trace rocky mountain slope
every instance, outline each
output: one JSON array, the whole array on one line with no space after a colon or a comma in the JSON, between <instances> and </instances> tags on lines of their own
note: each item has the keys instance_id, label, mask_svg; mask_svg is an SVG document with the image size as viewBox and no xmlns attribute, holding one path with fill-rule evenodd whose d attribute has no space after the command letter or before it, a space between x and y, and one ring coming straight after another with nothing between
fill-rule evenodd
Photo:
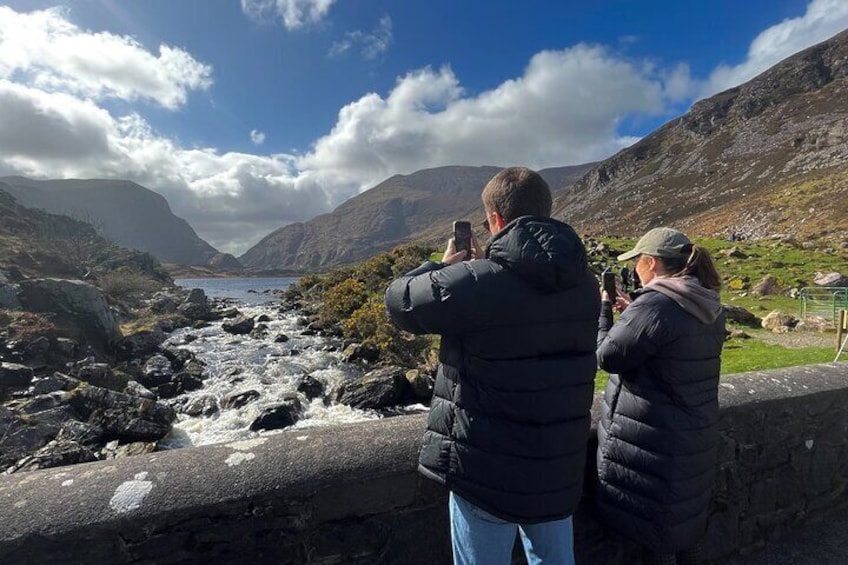
<instances>
[{"instance_id":1,"label":"rocky mountain slope","mask_svg":"<svg viewBox=\"0 0 848 565\"><path fill-rule=\"evenodd\" d=\"M128 270L162 282L169 280L167 274L156 259L147 253L121 248L100 237L91 225L68 217L22 206L11 196L8 185L0 181L0 273L10 274L13 280L43 277L58 277L94 279L100 274L120 269ZM6 282L4 274L0 279L0 284Z\"/></svg>"},{"instance_id":2,"label":"rocky mountain slope","mask_svg":"<svg viewBox=\"0 0 848 565\"><path fill-rule=\"evenodd\" d=\"M566 219L580 231L595 234L638 234L656 225L674 225L698 235L726 235L733 232L753 238L782 232L805 238L845 234L848 229L848 29L829 40L790 57L746 83L694 104L690 111L598 165L555 200L555 216Z\"/></svg>"},{"instance_id":3,"label":"rocky mountain slope","mask_svg":"<svg viewBox=\"0 0 848 565\"><path fill-rule=\"evenodd\" d=\"M480 196L483 186L501 167L447 166L419 171L408 175L396 175L342 204L331 213L319 216L307 222L288 225L270 234L238 259L251 270L280 270L284 269L313 270L359 261L406 242L444 242L454 220L471 219L476 227L484 218ZM540 171L555 192L579 179L593 164L548 169Z\"/></svg>"},{"instance_id":4,"label":"rocky mountain slope","mask_svg":"<svg viewBox=\"0 0 848 565\"><path fill-rule=\"evenodd\" d=\"M190 265L205 265L223 261L232 266L233 256L225 256L199 237L185 220L174 215L164 197L136 183L120 180L33 180L21 177L1 177L0 181L6 185L5 189L22 205L72 217L89 222L97 228L101 235L121 246L148 252L163 262Z\"/></svg>"}]
</instances>

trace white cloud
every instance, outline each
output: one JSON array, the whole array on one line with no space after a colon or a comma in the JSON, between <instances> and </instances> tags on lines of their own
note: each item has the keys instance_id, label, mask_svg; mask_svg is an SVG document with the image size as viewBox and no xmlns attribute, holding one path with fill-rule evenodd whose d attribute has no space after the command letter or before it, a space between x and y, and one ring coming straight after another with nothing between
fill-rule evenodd
<instances>
[{"instance_id":1,"label":"white cloud","mask_svg":"<svg viewBox=\"0 0 848 565\"><path fill-rule=\"evenodd\" d=\"M335 0L241 0L241 6L244 13L257 20L263 20L269 18L281 17L286 28L290 30L296 29L306 25L320 22L328 13Z\"/></svg>"},{"instance_id":2,"label":"white cloud","mask_svg":"<svg viewBox=\"0 0 848 565\"><path fill-rule=\"evenodd\" d=\"M804 15L796 18L788 19L765 30L754 39L749 48L745 61L735 66L719 65L711 74L707 82L702 87L700 93L702 98L738 85L749 80L792 54L825 40L848 27L848 0L812 0L808 5Z\"/></svg>"},{"instance_id":3,"label":"white cloud","mask_svg":"<svg viewBox=\"0 0 848 565\"><path fill-rule=\"evenodd\" d=\"M138 99L149 99L167 108L173 109L185 104L188 90L207 89L212 84L211 67L199 62L182 49L160 45L158 57L147 51L133 39L104 32L95 33L79 29L65 18L63 11L57 8L27 13L19 13L0 5L0 77L36 86L47 91L61 91L95 99L110 97L132 101Z\"/></svg>"},{"instance_id":4,"label":"white cloud","mask_svg":"<svg viewBox=\"0 0 848 565\"><path fill-rule=\"evenodd\" d=\"M579 45L562 51L544 51L534 56L522 76L476 96L466 96L459 81L450 68L419 70L400 78L386 99L373 93L345 106L340 112L334 129L315 143L314 150L298 159L299 168L315 171L321 177L330 176L336 181L376 181L396 172L409 172L425 167L449 164L481 165L522 163L536 168L585 162L607 156L631 141L616 134L621 116L637 114L660 114L665 106L662 81L639 65L617 58L601 46Z\"/></svg>"},{"instance_id":5,"label":"white cloud","mask_svg":"<svg viewBox=\"0 0 848 565\"><path fill-rule=\"evenodd\" d=\"M263 144L266 138L265 133L255 129L250 131L250 138L253 144L258 146Z\"/></svg>"},{"instance_id":6,"label":"white cloud","mask_svg":"<svg viewBox=\"0 0 848 565\"><path fill-rule=\"evenodd\" d=\"M357 46L359 46L362 57L368 60L372 60L387 51L392 41L393 36L392 31L392 19L388 16L383 16L370 34L359 31L348 32L343 39L333 44L329 52L330 57L339 56Z\"/></svg>"},{"instance_id":7,"label":"white cloud","mask_svg":"<svg viewBox=\"0 0 848 565\"><path fill-rule=\"evenodd\" d=\"M637 140L622 132L621 120L666 113L670 105L690 97L698 83L685 64L663 69L644 61L623 58L615 49L583 44L559 51L543 51L532 57L522 75L470 95L450 67L418 69L398 78L389 93L369 93L341 108L334 127L302 154L258 155L221 151L212 147L187 148L155 131L141 114L118 115L100 106L92 91L103 95L154 99L167 106L183 101L192 79L211 75L176 72L166 76L184 78L145 84L143 69L171 67L128 39L79 31L58 11L32 12L50 25L19 18L36 30L48 27L87 41L70 42L61 54L34 35L33 54L6 32L8 19L21 16L1 7L0 61L0 173L46 178L129 178L166 196L176 214L186 218L201 236L220 249L238 254L282 224L310 219L393 174L448 164L483 165L525 165L536 168L580 163L603 158ZM838 3L824 11L826 0L813 0L804 18L786 21L762 33L750 53L766 53L775 29L783 29L801 47L819 40L825 24L812 25L811 13L841 17ZM124 45L136 71L121 75L114 64L98 64L86 42L102 40ZM194 58L182 51L173 66L184 70ZM57 60L76 66L80 73L62 70ZM765 60L758 54L736 69ZM255 129L250 134L254 143L265 134ZM812 34L805 42L797 38L801 32Z\"/></svg>"}]
</instances>

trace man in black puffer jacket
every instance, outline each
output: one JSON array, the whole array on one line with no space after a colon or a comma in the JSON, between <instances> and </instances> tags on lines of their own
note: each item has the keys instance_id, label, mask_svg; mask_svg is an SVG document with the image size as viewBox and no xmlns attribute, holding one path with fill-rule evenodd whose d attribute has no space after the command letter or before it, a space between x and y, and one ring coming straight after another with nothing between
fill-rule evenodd
<instances>
[{"instance_id":1,"label":"man in black puffer jacket","mask_svg":"<svg viewBox=\"0 0 848 565\"><path fill-rule=\"evenodd\" d=\"M385 299L393 321L402 329L419 334L428 333L441 335L440 363L419 465L420 473L449 487L454 558L457 563L509 563L512 545L519 526L529 563L573 563L571 517L581 495L596 364L595 341L600 306L596 280L587 268L585 248L571 226L550 218L551 196L546 183L536 172L517 167L503 170L485 186L482 197L492 238L482 259L463 261L465 252L455 253L451 240L442 263L428 262L390 284Z\"/></svg>"}]
</instances>

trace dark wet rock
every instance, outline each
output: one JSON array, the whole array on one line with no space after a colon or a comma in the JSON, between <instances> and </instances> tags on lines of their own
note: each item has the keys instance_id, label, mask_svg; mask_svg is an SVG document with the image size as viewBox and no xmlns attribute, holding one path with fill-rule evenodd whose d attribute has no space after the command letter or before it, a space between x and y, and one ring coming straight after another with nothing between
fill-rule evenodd
<instances>
[{"instance_id":1,"label":"dark wet rock","mask_svg":"<svg viewBox=\"0 0 848 565\"><path fill-rule=\"evenodd\" d=\"M273 341L276 343L283 343L287 342L291 338L285 334L280 333L282 334L278 334L275 336Z\"/></svg>"},{"instance_id":2,"label":"dark wet rock","mask_svg":"<svg viewBox=\"0 0 848 565\"><path fill-rule=\"evenodd\" d=\"M79 351L79 344L73 340L68 338L58 337L54 346L57 353L65 358L72 359L76 357Z\"/></svg>"},{"instance_id":3,"label":"dark wet rock","mask_svg":"<svg viewBox=\"0 0 848 565\"><path fill-rule=\"evenodd\" d=\"M204 375L205 369L205 364L199 360L195 359L188 362L183 368L182 372L186 373L191 376L201 380L206 376Z\"/></svg>"},{"instance_id":4,"label":"dark wet rock","mask_svg":"<svg viewBox=\"0 0 848 565\"><path fill-rule=\"evenodd\" d=\"M60 407L62 405L67 403L69 399L69 393L65 391L55 391L50 393L38 395L24 400L16 409L22 414L34 414L43 412Z\"/></svg>"},{"instance_id":5,"label":"dark wet rock","mask_svg":"<svg viewBox=\"0 0 848 565\"><path fill-rule=\"evenodd\" d=\"M21 309L21 305L18 297L18 293L20 289L19 285L15 284L0 283L0 309L17 310Z\"/></svg>"},{"instance_id":6,"label":"dark wet rock","mask_svg":"<svg viewBox=\"0 0 848 565\"><path fill-rule=\"evenodd\" d=\"M222 329L230 334L239 335L249 334L254 327L254 320L250 317L240 317L230 321L224 322L222 325Z\"/></svg>"},{"instance_id":7,"label":"dark wet rock","mask_svg":"<svg viewBox=\"0 0 848 565\"><path fill-rule=\"evenodd\" d=\"M167 295L161 295L163 296L154 297L149 303L149 307L152 312L159 314L172 314L177 312L178 304L176 299Z\"/></svg>"},{"instance_id":8,"label":"dark wet rock","mask_svg":"<svg viewBox=\"0 0 848 565\"><path fill-rule=\"evenodd\" d=\"M33 379L33 372L32 368L21 364L2 362L0 365L0 399L2 399L4 390L20 390L29 387Z\"/></svg>"},{"instance_id":9,"label":"dark wet rock","mask_svg":"<svg viewBox=\"0 0 848 565\"><path fill-rule=\"evenodd\" d=\"M168 358L174 370L179 371L190 361L195 359L195 354L190 350L173 346L169 346L163 350L163 354Z\"/></svg>"},{"instance_id":10,"label":"dark wet rock","mask_svg":"<svg viewBox=\"0 0 848 565\"><path fill-rule=\"evenodd\" d=\"M193 334L186 334L183 338L183 343L185 344L189 344L197 340L198 338L199 337Z\"/></svg>"},{"instance_id":11,"label":"dark wet rock","mask_svg":"<svg viewBox=\"0 0 848 565\"><path fill-rule=\"evenodd\" d=\"M434 381L433 377L428 374L417 369L406 371L405 378L409 385L409 389L414 399L424 401L429 401L433 393Z\"/></svg>"},{"instance_id":12,"label":"dark wet rock","mask_svg":"<svg viewBox=\"0 0 848 565\"><path fill-rule=\"evenodd\" d=\"M271 317L266 314L261 314L256 320L257 322L262 323L270 322L272 320Z\"/></svg>"},{"instance_id":13,"label":"dark wet rock","mask_svg":"<svg viewBox=\"0 0 848 565\"><path fill-rule=\"evenodd\" d=\"M356 361L373 362L379 358L379 352L357 343L352 343L343 348L342 354L344 362L358 362Z\"/></svg>"},{"instance_id":14,"label":"dark wet rock","mask_svg":"<svg viewBox=\"0 0 848 565\"><path fill-rule=\"evenodd\" d=\"M84 445L95 445L103 441L104 433L103 429L98 426L89 423L71 419L63 423L55 439L68 439Z\"/></svg>"},{"instance_id":15,"label":"dark wet rock","mask_svg":"<svg viewBox=\"0 0 848 565\"><path fill-rule=\"evenodd\" d=\"M301 351L295 348L292 348L289 352L289 356L296 356L300 355Z\"/></svg>"},{"instance_id":16,"label":"dark wet rock","mask_svg":"<svg viewBox=\"0 0 848 565\"><path fill-rule=\"evenodd\" d=\"M81 381L72 377L57 372L52 375L41 378L33 382L32 395L38 395L47 394L59 391L67 391L72 390L78 386Z\"/></svg>"},{"instance_id":17,"label":"dark wet rock","mask_svg":"<svg viewBox=\"0 0 848 565\"><path fill-rule=\"evenodd\" d=\"M72 392L70 403L87 422L101 427L107 436L115 439L131 441L155 441L166 435L177 415L172 408L162 403L93 386L82 386Z\"/></svg>"},{"instance_id":18,"label":"dark wet rock","mask_svg":"<svg viewBox=\"0 0 848 565\"><path fill-rule=\"evenodd\" d=\"M7 469L7 473L23 472L93 461L97 460L95 453L87 447L69 439L57 439L51 441L31 455L25 457Z\"/></svg>"},{"instance_id":19,"label":"dark wet rock","mask_svg":"<svg viewBox=\"0 0 848 565\"><path fill-rule=\"evenodd\" d=\"M202 380L186 372L181 372L174 375L172 379L168 382L158 386L156 390L160 398L173 398L187 392L200 389L203 385Z\"/></svg>"},{"instance_id":20,"label":"dark wet rock","mask_svg":"<svg viewBox=\"0 0 848 565\"><path fill-rule=\"evenodd\" d=\"M149 358L145 364L141 375L138 376L138 382L144 386L150 388L156 387L170 382L173 375L173 370L170 362L166 356L158 354Z\"/></svg>"},{"instance_id":21,"label":"dark wet rock","mask_svg":"<svg viewBox=\"0 0 848 565\"><path fill-rule=\"evenodd\" d=\"M180 410L183 413L193 417L201 416L210 416L216 413L220 410L216 397L213 395L202 395L191 400L184 405Z\"/></svg>"},{"instance_id":22,"label":"dark wet rock","mask_svg":"<svg viewBox=\"0 0 848 565\"><path fill-rule=\"evenodd\" d=\"M127 336L120 340L116 346L116 350L120 358L129 359L146 356L157 352L161 343L165 340L166 336L164 332L157 327L151 330L143 330Z\"/></svg>"},{"instance_id":23,"label":"dark wet rock","mask_svg":"<svg viewBox=\"0 0 848 565\"><path fill-rule=\"evenodd\" d=\"M295 424L301 415L303 407L296 395L289 395L283 399L282 403L276 406L264 409L256 420L251 424L250 429L254 431L261 430L268 430L281 429Z\"/></svg>"},{"instance_id":24,"label":"dark wet rock","mask_svg":"<svg viewBox=\"0 0 848 565\"><path fill-rule=\"evenodd\" d=\"M99 349L104 349L122 337L116 321L103 296L97 288L83 281L58 279L30 279L19 282L21 289L18 296L23 307L32 312L45 312L53 314L52 322L62 330L62 335L87 343Z\"/></svg>"},{"instance_id":25,"label":"dark wet rock","mask_svg":"<svg viewBox=\"0 0 848 565\"><path fill-rule=\"evenodd\" d=\"M158 395L135 380L130 380L124 390L124 394L135 396L152 400L158 400Z\"/></svg>"},{"instance_id":26,"label":"dark wet rock","mask_svg":"<svg viewBox=\"0 0 848 565\"><path fill-rule=\"evenodd\" d=\"M264 339L268 334L268 328L266 324L259 324L250 332L249 336L254 339Z\"/></svg>"},{"instance_id":27,"label":"dark wet rock","mask_svg":"<svg viewBox=\"0 0 848 565\"><path fill-rule=\"evenodd\" d=\"M221 405L225 408L240 408L260 397L260 393L254 389L228 395L223 400Z\"/></svg>"},{"instance_id":28,"label":"dark wet rock","mask_svg":"<svg viewBox=\"0 0 848 565\"><path fill-rule=\"evenodd\" d=\"M314 336L318 334L317 330L308 328L301 331L301 335L308 336Z\"/></svg>"},{"instance_id":29,"label":"dark wet rock","mask_svg":"<svg viewBox=\"0 0 848 565\"><path fill-rule=\"evenodd\" d=\"M72 418L76 414L68 407L64 407L39 414L35 414L25 417L16 411L0 406L0 468L5 468L38 450L56 437L64 422Z\"/></svg>"},{"instance_id":30,"label":"dark wet rock","mask_svg":"<svg viewBox=\"0 0 848 565\"><path fill-rule=\"evenodd\" d=\"M177 308L177 312L192 321L205 320L210 320L217 317L213 312L205 293L202 289L192 289L188 296Z\"/></svg>"},{"instance_id":31,"label":"dark wet rock","mask_svg":"<svg viewBox=\"0 0 848 565\"><path fill-rule=\"evenodd\" d=\"M761 320L755 315L744 308L737 306L723 305L725 315L728 322L734 322L738 324L753 327L760 327Z\"/></svg>"},{"instance_id":32,"label":"dark wet rock","mask_svg":"<svg viewBox=\"0 0 848 565\"><path fill-rule=\"evenodd\" d=\"M44 362L52 346L50 338L46 336L40 336L28 342L23 349L23 355L24 359Z\"/></svg>"},{"instance_id":33,"label":"dark wet rock","mask_svg":"<svg viewBox=\"0 0 848 565\"><path fill-rule=\"evenodd\" d=\"M107 363L97 363L74 368L71 374L80 380L96 386L119 392L123 391L126 387L130 377L124 373L119 372L115 373Z\"/></svg>"},{"instance_id":34,"label":"dark wet rock","mask_svg":"<svg viewBox=\"0 0 848 565\"><path fill-rule=\"evenodd\" d=\"M194 322L193 322L191 326L194 329L202 329L210 326L211 325L208 321L202 320L198 320Z\"/></svg>"},{"instance_id":35,"label":"dark wet rock","mask_svg":"<svg viewBox=\"0 0 848 565\"><path fill-rule=\"evenodd\" d=\"M232 307L220 311L219 314L221 317L226 319L235 318L241 316L241 312L236 308Z\"/></svg>"},{"instance_id":36,"label":"dark wet rock","mask_svg":"<svg viewBox=\"0 0 848 565\"><path fill-rule=\"evenodd\" d=\"M296 385L296 390L306 396L309 400L320 397L324 394L325 386L323 382L309 375L304 375L298 379Z\"/></svg>"},{"instance_id":37,"label":"dark wet rock","mask_svg":"<svg viewBox=\"0 0 848 565\"><path fill-rule=\"evenodd\" d=\"M337 402L363 409L370 409L386 407L394 405L400 400L408 384L405 375L406 369L394 366L390 366L373 370L358 378L342 384L337 395Z\"/></svg>"}]
</instances>

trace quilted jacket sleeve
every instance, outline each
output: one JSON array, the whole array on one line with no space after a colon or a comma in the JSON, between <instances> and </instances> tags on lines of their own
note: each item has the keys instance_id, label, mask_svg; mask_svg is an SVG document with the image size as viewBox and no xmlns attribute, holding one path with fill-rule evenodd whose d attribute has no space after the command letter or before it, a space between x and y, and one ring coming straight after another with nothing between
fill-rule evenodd
<instances>
[{"instance_id":1,"label":"quilted jacket sleeve","mask_svg":"<svg viewBox=\"0 0 848 565\"><path fill-rule=\"evenodd\" d=\"M479 300L475 291L477 276L470 262L462 262L452 265L447 265L428 261L416 269L393 281L387 289L385 301L391 318L395 325L401 329L416 334L438 334L443 335L463 332L478 305Z\"/></svg>"},{"instance_id":2,"label":"quilted jacket sleeve","mask_svg":"<svg viewBox=\"0 0 848 565\"><path fill-rule=\"evenodd\" d=\"M631 371L657 354L662 343L661 328L658 309L649 295L644 295L632 303L621 315L618 321L607 332L603 326L609 327L611 320L611 310L602 309L599 331L597 355L599 367L607 372L619 374Z\"/></svg>"}]
</instances>

